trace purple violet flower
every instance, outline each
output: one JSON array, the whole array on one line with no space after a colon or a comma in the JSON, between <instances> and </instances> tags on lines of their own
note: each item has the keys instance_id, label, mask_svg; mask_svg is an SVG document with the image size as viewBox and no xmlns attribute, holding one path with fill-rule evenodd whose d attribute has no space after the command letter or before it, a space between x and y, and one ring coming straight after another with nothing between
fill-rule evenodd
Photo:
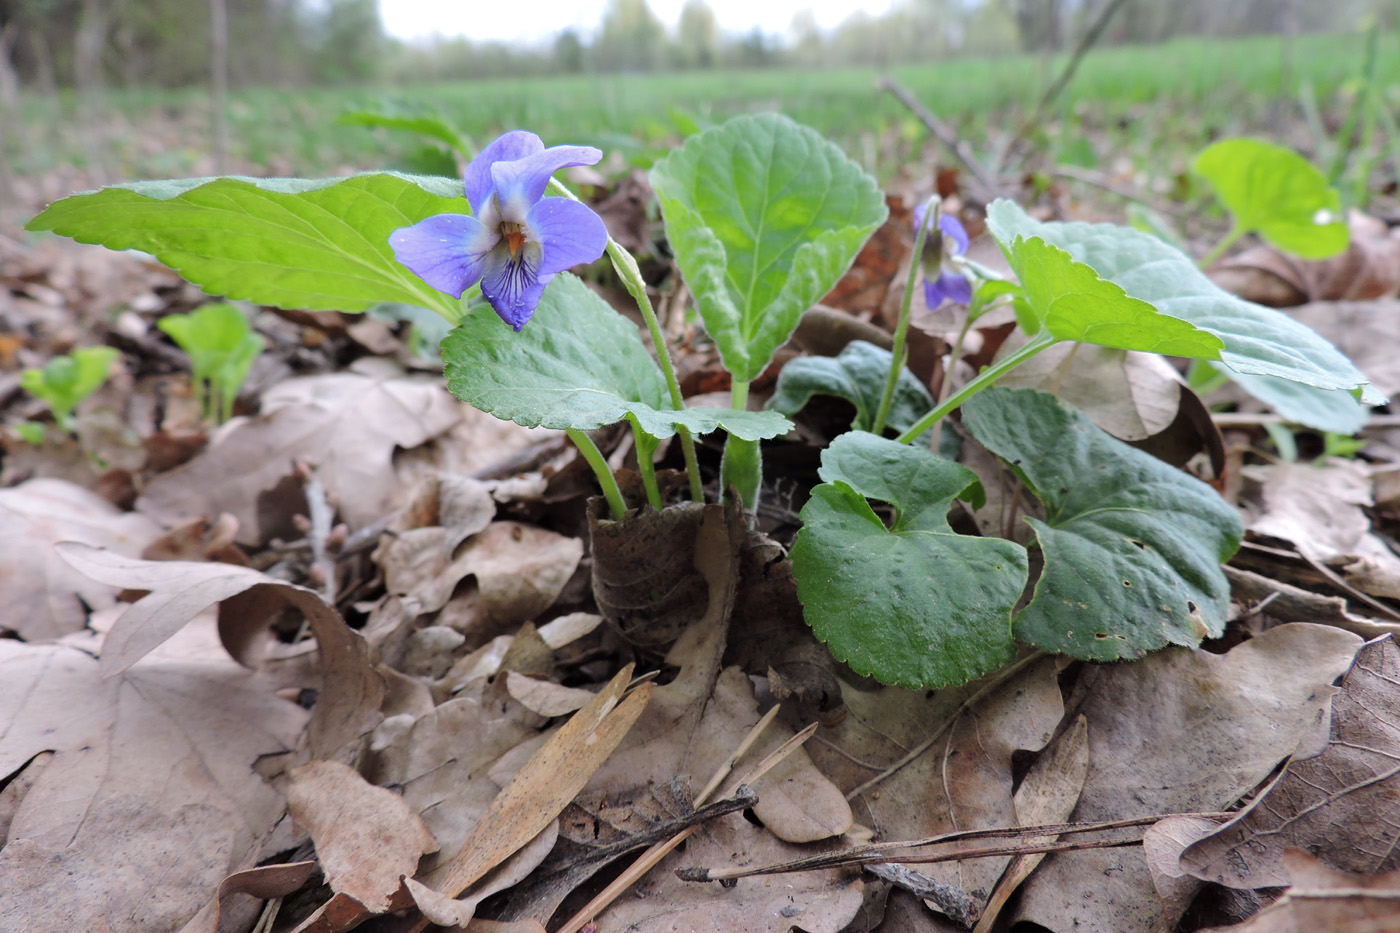
<instances>
[{"instance_id":1,"label":"purple violet flower","mask_svg":"<svg viewBox=\"0 0 1400 933\"><path fill-rule=\"evenodd\" d=\"M971 283L963 274L944 270L946 256L965 254L970 241L965 229L957 218L946 213L939 213L939 230L930 230L926 238L921 263L923 268L925 301L929 310L936 309L945 299L962 304L969 304L972 297ZM914 225L916 233L923 223L928 203L923 203L914 211Z\"/></svg>"},{"instance_id":2,"label":"purple violet flower","mask_svg":"<svg viewBox=\"0 0 1400 933\"><path fill-rule=\"evenodd\" d=\"M482 150L464 171L464 188L474 216L444 213L394 231L388 238L398 260L434 288L459 298L466 289L480 280L482 292L497 314L518 332L531 317L546 286L556 273L598 259L606 248L608 233L600 216L581 203L563 197L543 198L552 174L563 167L595 164L603 157L600 149L584 146L559 146L546 149L537 134L517 129L506 133Z\"/></svg>"}]
</instances>

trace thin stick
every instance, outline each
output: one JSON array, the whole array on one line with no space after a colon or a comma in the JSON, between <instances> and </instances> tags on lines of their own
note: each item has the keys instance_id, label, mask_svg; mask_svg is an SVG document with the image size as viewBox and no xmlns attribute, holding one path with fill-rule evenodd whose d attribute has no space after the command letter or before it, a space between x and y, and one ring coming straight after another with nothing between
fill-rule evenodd
<instances>
[{"instance_id":1,"label":"thin stick","mask_svg":"<svg viewBox=\"0 0 1400 933\"><path fill-rule=\"evenodd\" d=\"M949 718L926 740L898 761L873 778L857 787L845 796L847 800L852 800L885 780L915 760L934 745L939 738L952 727L959 717L993 689L1001 686L1006 680L1026 667L1032 662L1045 656L1044 651L1037 651L1003 669L991 680L961 703Z\"/></svg>"},{"instance_id":2,"label":"thin stick","mask_svg":"<svg viewBox=\"0 0 1400 933\"><path fill-rule=\"evenodd\" d=\"M557 933L577 933L627 889L698 829L698 825L685 830L668 840L654 845L641 855L617 878L572 917ZM762 732L775 716L779 707L774 706L748 733L735 751L720 767L696 799L697 807L722 782L742 753L752 746ZM813 723L790 739L741 777L735 786L750 785L803 743L818 727Z\"/></svg>"},{"instance_id":3,"label":"thin stick","mask_svg":"<svg viewBox=\"0 0 1400 933\"><path fill-rule=\"evenodd\" d=\"M1068 85L1083 58L1096 42L1115 12L1124 4L1127 0L1109 0L1101 10L1097 18L1083 35L1061 73L1042 95L1030 117L1023 123L1018 131L1001 151L1008 154L1026 137L1033 128L1041 124L1048 109ZM1000 170L999 163L993 169Z\"/></svg>"},{"instance_id":4,"label":"thin stick","mask_svg":"<svg viewBox=\"0 0 1400 933\"><path fill-rule=\"evenodd\" d=\"M889 92L908 108L972 173L992 195L1001 195L1003 191L994 174L988 172L972 152L964 140L960 139L952 127L942 121L910 91L889 75L879 77L876 83L877 88Z\"/></svg>"}]
</instances>

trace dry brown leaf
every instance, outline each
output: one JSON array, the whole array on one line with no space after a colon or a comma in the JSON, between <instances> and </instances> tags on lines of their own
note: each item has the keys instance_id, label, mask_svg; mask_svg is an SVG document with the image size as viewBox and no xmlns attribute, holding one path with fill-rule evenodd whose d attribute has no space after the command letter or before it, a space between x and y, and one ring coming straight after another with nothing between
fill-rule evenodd
<instances>
[{"instance_id":1,"label":"dry brown leaf","mask_svg":"<svg viewBox=\"0 0 1400 933\"><path fill-rule=\"evenodd\" d=\"M1181 866L1193 875L1232 887L1256 888L1290 883L1283 861L1283 850L1289 846L1307 850L1332 869L1372 874L1400 868L1400 822L1394 818L1400 760L1400 690L1400 650L1389 635L1364 646L1332 704L1331 738L1319 755L1289 762L1280 778L1240 816L1208 838L1189 847L1182 856Z\"/></svg>"},{"instance_id":2,"label":"dry brown leaf","mask_svg":"<svg viewBox=\"0 0 1400 933\"><path fill-rule=\"evenodd\" d=\"M253 866L260 855L259 842L284 813L283 797L253 770L260 758L290 753L307 720L305 710L276 696L256 675L221 655L207 616L202 634L193 627L116 678L100 678L93 638L73 635L71 643L35 646L0 639L0 774L10 775L31 757L50 749L55 755L20 802L0 854L5 916L23 919L27 933L177 929L205 905L228 873Z\"/></svg>"},{"instance_id":3,"label":"dry brown leaf","mask_svg":"<svg viewBox=\"0 0 1400 933\"><path fill-rule=\"evenodd\" d=\"M462 406L442 387L441 380L407 375L381 360L370 360L351 371L289 379L275 385L264 397L260 415L232 420L215 433L206 449L185 465L153 479L138 502L138 508L169 526L228 511L239 520L239 543L260 544L275 535L295 536L290 515L302 509L300 485L290 478L293 459L312 463L347 523L356 528L373 523L401 504L402 489L407 488L394 469L395 450L419 447L454 426L462 417Z\"/></svg>"},{"instance_id":4,"label":"dry brown leaf","mask_svg":"<svg viewBox=\"0 0 1400 933\"><path fill-rule=\"evenodd\" d=\"M1210 276L1222 287L1249 300L1276 307L1300 305L1306 302L1339 300L1366 301L1400 292L1400 230L1391 230L1384 221L1352 210L1347 218L1351 239L1348 249L1340 255L1324 260L1305 260L1285 254L1267 245L1253 247L1211 267Z\"/></svg>"},{"instance_id":5,"label":"dry brown leaf","mask_svg":"<svg viewBox=\"0 0 1400 933\"><path fill-rule=\"evenodd\" d=\"M214 899L182 928L180 933L217 933L222 928L250 928L262 908L262 901L287 896L300 889L319 868L315 859L301 862L277 864L251 868L231 874L220 883Z\"/></svg>"},{"instance_id":6,"label":"dry brown leaf","mask_svg":"<svg viewBox=\"0 0 1400 933\"><path fill-rule=\"evenodd\" d=\"M1090 772L1072 820L1085 822L1223 809L1267 777L1280 760L1293 752L1324 715L1334 690L1328 685L1346 668L1360 643L1358 636L1327 626L1291 624L1274 628L1223 655L1172 647L1136 662L1087 668L1081 680L1082 702L1079 707L1089 722ZM1051 854L1024 886L1013 920L1028 920L1062 933L1142 933L1171 930L1179 911L1161 904L1140 849L1121 848Z\"/></svg>"},{"instance_id":7,"label":"dry brown leaf","mask_svg":"<svg viewBox=\"0 0 1400 933\"><path fill-rule=\"evenodd\" d=\"M1372 485L1368 465L1361 461L1334 459L1322 466L1295 463L1249 466L1243 470L1245 477L1258 483L1262 506L1245 520L1249 531L1287 540L1309 558L1339 569L1351 585L1373 595L1400 599L1400 559L1385 542L1371 532L1371 522L1363 507L1372 505Z\"/></svg>"},{"instance_id":8,"label":"dry brown leaf","mask_svg":"<svg viewBox=\"0 0 1400 933\"><path fill-rule=\"evenodd\" d=\"M87 609L101 609L114 605L117 589L97 582L76 571L54 553L52 545L61 541L76 541L135 557L161 533L159 527L143 515L122 512L105 499L79 486L59 480L36 478L0 492L0 605L6 606L0 629L12 629L28 642L49 641L82 629L87 623Z\"/></svg>"},{"instance_id":9,"label":"dry brown leaf","mask_svg":"<svg viewBox=\"0 0 1400 933\"><path fill-rule=\"evenodd\" d=\"M1357 364L1378 391L1389 396L1400 394L1400 355L1394 351L1395 334L1400 331L1400 301L1387 299L1367 301L1329 302L1317 301L1288 311L1289 316L1319 332ZM1400 274L1400 261L1397 261L1396 272Z\"/></svg>"},{"instance_id":10,"label":"dry brown leaf","mask_svg":"<svg viewBox=\"0 0 1400 933\"><path fill-rule=\"evenodd\" d=\"M652 684L643 684L619 702L633 671L629 664L587 705L572 717L539 749L501 790L463 844L457 856L436 870L435 890L454 898L539 834L577 794L627 734L651 698Z\"/></svg>"},{"instance_id":11,"label":"dry brown leaf","mask_svg":"<svg viewBox=\"0 0 1400 933\"><path fill-rule=\"evenodd\" d=\"M1088 720L1081 714L1070 727L1040 756L1022 781L1013 798L1017 819L1021 826L1054 824L1067 822L1079 800L1088 772ZM991 930L1006 900L1025 879L1029 877L1044 859L1043 853L1015 857L998 883L973 933L986 933ZM1054 836L1028 838L1031 844L1054 842Z\"/></svg>"},{"instance_id":12,"label":"dry brown leaf","mask_svg":"<svg viewBox=\"0 0 1400 933\"><path fill-rule=\"evenodd\" d=\"M437 842L417 814L395 792L369 784L357 771L339 762L314 760L291 769L287 798L288 808L295 822L310 833L323 871L333 891L353 897L374 914L387 911L403 877L414 875L421 855L437 851Z\"/></svg>"},{"instance_id":13,"label":"dry brown leaf","mask_svg":"<svg viewBox=\"0 0 1400 933\"><path fill-rule=\"evenodd\" d=\"M998 380L998 385L1048 390L1079 408L1097 426L1122 440L1137 441L1165 431L1177 417L1183 388L1179 374L1161 355L1074 343L1064 343L1048 348ZM1003 341L996 358L1002 359L1024 346L1030 339L1018 330Z\"/></svg>"},{"instance_id":14,"label":"dry brown leaf","mask_svg":"<svg viewBox=\"0 0 1400 933\"><path fill-rule=\"evenodd\" d=\"M120 587L150 591L116 621L103 644L102 675L109 678L125 670L182 629L192 618L213 604L247 593L292 605L303 614L318 642L321 675L320 692L306 733L311 757L332 758L354 743L378 721L384 683L371 666L363 639L315 592L278 580L250 569L230 565L175 561L141 561L71 542L57 547L62 558L88 577ZM229 647L231 625L220 619L221 640ZM259 627L266 623L266 616L251 620ZM230 653L241 657L235 646Z\"/></svg>"},{"instance_id":15,"label":"dry brown leaf","mask_svg":"<svg viewBox=\"0 0 1400 933\"><path fill-rule=\"evenodd\" d=\"M506 676L506 686L508 693L525 707L542 716L555 717L567 714L580 708L593 698L594 692L578 688L571 688L545 680L540 680L511 670Z\"/></svg>"},{"instance_id":16,"label":"dry brown leaf","mask_svg":"<svg viewBox=\"0 0 1400 933\"><path fill-rule=\"evenodd\" d=\"M412 878L405 879L405 886L424 916L436 924L446 927L466 926L472 921L477 905L488 897L513 886L530 874L551 852L558 838L558 822L556 819L528 843L491 871L460 898L452 898L440 893Z\"/></svg>"},{"instance_id":17,"label":"dry brown leaf","mask_svg":"<svg viewBox=\"0 0 1400 933\"><path fill-rule=\"evenodd\" d=\"M978 683L934 692L887 687L869 693L845 687L847 714L842 723L819 734L823 741L811 743L811 755L820 770L848 794L861 790L853 802L858 820L872 827L882 840L923 838L959 830L1018 826L1012 794L1011 757L1016 749L1040 749L1049 741L1064 712L1054 659L1036 660L959 714L959 707L983 685ZM919 866L921 872L940 884L954 886L972 897L980 913L1010 858L988 858L964 862ZM908 764L874 784L870 782L934 738L934 744ZM952 730L935 735L951 719Z\"/></svg>"},{"instance_id":18,"label":"dry brown leaf","mask_svg":"<svg viewBox=\"0 0 1400 933\"><path fill-rule=\"evenodd\" d=\"M857 870L850 868L741 879L735 887L680 881L673 870L682 865L760 864L818 854L842 846L834 841L800 846L783 842L762 827L754 826L737 814L709 822L688 838L683 852L673 852L597 919L597 933L619 933L636 930L712 931L716 933L785 933L796 928L811 933L838 933L854 918L861 905L864 885Z\"/></svg>"},{"instance_id":19,"label":"dry brown leaf","mask_svg":"<svg viewBox=\"0 0 1400 933\"><path fill-rule=\"evenodd\" d=\"M502 625L517 624L535 618L552 604L576 569L583 552L582 540L516 522L496 521L455 548L453 530L438 526L416 529L387 540L375 556L385 571L387 591L411 603L416 613L434 612L445 606L461 579L475 575L483 608L494 621Z\"/></svg>"},{"instance_id":20,"label":"dry brown leaf","mask_svg":"<svg viewBox=\"0 0 1400 933\"><path fill-rule=\"evenodd\" d=\"M1361 877L1329 868L1300 850L1289 848L1283 852L1283 869L1294 881L1280 899L1241 924L1208 930L1200 933L1354 933L1391 933L1400 928L1400 869L1382 875Z\"/></svg>"},{"instance_id":21,"label":"dry brown leaf","mask_svg":"<svg viewBox=\"0 0 1400 933\"><path fill-rule=\"evenodd\" d=\"M1159 821L1146 830L1142 843L1145 858L1155 888L1160 898L1167 903L1189 902L1199 890L1198 882L1181 868L1181 856L1187 847L1220 829L1220 822L1209 818L1182 815L1169 817Z\"/></svg>"}]
</instances>

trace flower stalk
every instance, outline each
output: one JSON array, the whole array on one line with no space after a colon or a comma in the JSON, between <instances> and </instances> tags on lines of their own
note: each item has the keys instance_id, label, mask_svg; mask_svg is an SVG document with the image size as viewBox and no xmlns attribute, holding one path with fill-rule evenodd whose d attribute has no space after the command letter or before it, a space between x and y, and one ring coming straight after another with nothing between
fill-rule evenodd
<instances>
[{"instance_id":1,"label":"flower stalk","mask_svg":"<svg viewBox=\"0 0 1400 933\"><path fill-rule=\"evenodd\" d=\"M907 351L906 344L912 297L923 253L929 230L938 224L941 216L941 198L935 194L928 200L924 219L917 226L909 274L893 341L891 366L872 427L872 434L883 435L900 374L905 367Z\"/></svg>"}]
</instances>

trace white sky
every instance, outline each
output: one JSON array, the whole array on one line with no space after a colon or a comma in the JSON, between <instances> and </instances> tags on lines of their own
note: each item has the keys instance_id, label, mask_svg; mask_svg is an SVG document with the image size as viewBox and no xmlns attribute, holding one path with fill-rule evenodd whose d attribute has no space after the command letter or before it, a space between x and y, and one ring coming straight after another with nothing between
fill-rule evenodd
<instances>
[{"instance_id":1,"label":"white sky","mask_svg":"<svg viewBox=\"0 0 1400 933\"><path fill-rule=\"evenodd\" d=\"M435 33L447 36L464 35L474 39L531 42L549 38L561 30L573 26L587 36L600 23L608 0L379 0L383 23L388 34L407 39L430 36ZM821 29L833 28L859 9L874 16L888 9L889 0L707 0L724 32L746 33L756 26L767 33L785 33L797 10L811 9ZM670 28L674 28L685 0L649 0L649 7Z\"/></svg>"}]
</instances>

